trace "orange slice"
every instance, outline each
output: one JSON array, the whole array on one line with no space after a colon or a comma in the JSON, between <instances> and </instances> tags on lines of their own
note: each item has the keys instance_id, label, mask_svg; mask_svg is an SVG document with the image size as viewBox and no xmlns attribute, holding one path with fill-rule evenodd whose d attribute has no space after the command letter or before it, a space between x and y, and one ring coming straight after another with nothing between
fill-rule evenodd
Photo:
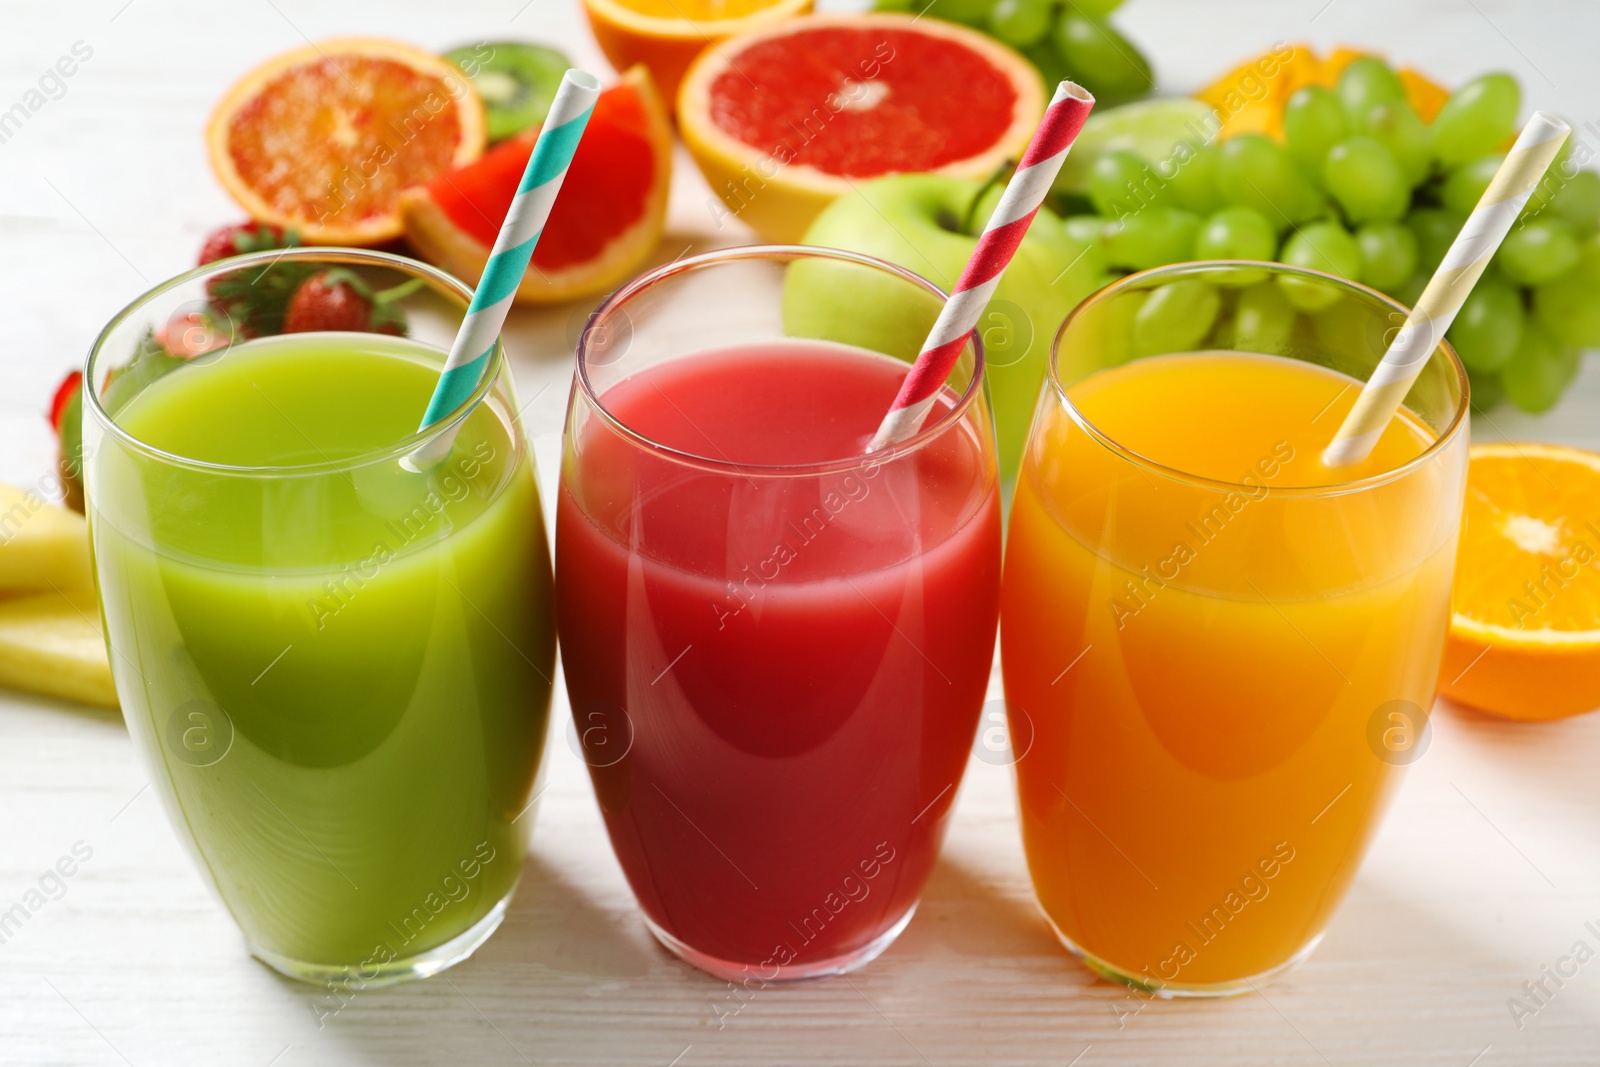
<instances>
[{"instance_id":1,"label":"orange slice","mask_svg":"<svg viewBox=\"0 0 1600 1067\"><path fill-rule=\"evenodd\" d=\"M647 66L669 110L674 107L679 85L691 62L709 45L811 10L813 0L584 0L584 7L595 37L614 69L624 71L639 63Z\"/></svg>"},{"instance_id":2,"label":"orange slice","mask_svg":"<svg viewBox=\"0 0 1600 1067\"><path fill-rule=\"evenodd\" d=\"M1477 445L1471 451L1465 514L1454 585L1454 609L1440 690L1456 701L1514 719L1555 719L1600 708L1600 455L1563 446L1523 443Z\"/></svg>"},{"instance_id":3,"label":"orange slice","mask_svg":"<svg viewBox=\"0 0 1600 1067\"><path fill-rule=\"evenodd\" d=\"M400 193L481 156L486 141L484 107L463 76L445 60L407 44L370 38L328 40L283 54L254 68L229 89L212 113L206 133L210 162L224 188L254 219L297 230L306 244L369 245L389 240L401 234Z\"/></svg>"},{"instance_id":4,"label":"orange slice","mask_svg":"<svg viewBox=\"0 0 1600 1067\"><path fill-rule=\"evenodd\" d=\"M1383 57L1374 52L1342 46L1336 48L1323 60L1308 43L1277 46L1235 67L1196 93L1195 97L1213 106L1223 123L1217 135L1221 140L1252 131L1282 140L1282 115L1289 98L1306 84L1334 88L1345 68L1357 59L1367 56ZM1406 99L1425 122L1431 122L1451 94L1448 90L1414 69L1407 67L1396 71L1406 91Z\"/></svg>"}]
</instances>

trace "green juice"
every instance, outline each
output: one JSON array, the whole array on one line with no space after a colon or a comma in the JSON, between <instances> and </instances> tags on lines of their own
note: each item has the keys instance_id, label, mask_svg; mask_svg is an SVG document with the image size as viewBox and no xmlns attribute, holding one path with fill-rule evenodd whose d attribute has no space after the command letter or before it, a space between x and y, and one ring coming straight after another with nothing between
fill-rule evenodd
<instances>
[{"instance_id":1,"label":"green juice","mask_svg":"<svg viewBox=\"0 0 1600 1067\"><path fill-rule=\"evenodd\" d=\"M258 956L305 978L351 973L366 981L443 966L491 930L521 871L528 804L544 746L554 656L550 559L529 457L505 398L494 392L464 420L449 458L423 474L402 467L396 446L413 433L439 373L440 353L402 338L362 334L304 334L256 340L195 361L149 385L113 414L117 425L162 458L106 432L90 458L88 491L93 548L115 679L130 728L152 761L170 813Z\"/></svg>"}]
</instances>

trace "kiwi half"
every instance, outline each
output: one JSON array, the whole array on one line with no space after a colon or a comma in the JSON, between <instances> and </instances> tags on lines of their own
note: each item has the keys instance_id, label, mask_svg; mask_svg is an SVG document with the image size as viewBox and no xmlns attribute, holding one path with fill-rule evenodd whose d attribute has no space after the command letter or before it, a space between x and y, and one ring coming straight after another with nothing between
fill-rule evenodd
<instances>
[{"instance_id":1,"label":"kiwi half","mask_svg":"<svg viewBox=\"0 0 1600 1067\"><path fill-rule=\"evenodd\" d=\"M486 106L488 140L499 141L542 123L548 112L562 77L571 64L567 56L553 48L520 42L496 41L465 45L445 53L444 57L463 71Z\"/></svg>"}]
</instances>

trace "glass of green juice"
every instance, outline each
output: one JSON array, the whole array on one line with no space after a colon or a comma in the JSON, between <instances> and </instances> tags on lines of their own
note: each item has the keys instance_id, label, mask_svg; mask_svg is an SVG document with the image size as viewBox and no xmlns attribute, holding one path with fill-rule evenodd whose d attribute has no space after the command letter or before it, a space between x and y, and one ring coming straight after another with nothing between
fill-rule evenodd
<instances>
[{"instance_id":1,"label":"glass of green juice","mask_svg":"<svg viewBox=\"0 0 1600 1067\"><path fill-rule=\"evenodd\" d=\"M416 430L471 293L453 277L397 255L301 247L222 260L163 283L122 310L102 332L89 358L84 395L86 501L99 594L114 677L126 719L174 826L262 962L295 979L361 987L427 976L465 958L496 929L519 878L546 734L555 646L551 565L544 523L509 371L497 346L476 394L426 432ZM447 457L421 473L402 461L443 434L454 435ZM320 301L293 303L306 285L321 286Z\"/></svg>"}]
</instances>

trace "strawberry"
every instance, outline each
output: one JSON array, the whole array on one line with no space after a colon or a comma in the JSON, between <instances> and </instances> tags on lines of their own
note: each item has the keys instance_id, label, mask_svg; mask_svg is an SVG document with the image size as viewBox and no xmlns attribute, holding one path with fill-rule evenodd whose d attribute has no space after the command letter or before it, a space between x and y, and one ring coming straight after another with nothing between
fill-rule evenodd
<instances>
[{"instance_id":1,"label":"strawberry","mask_svg":"<svg viewBox=\"0 0 1600 1067\"><path fill-rule=\"evenodd\" d=\"M235 332L241 337L266 336L280 332L284 309L291 294L310 270L298 264L273 262L262 268L245 271L226 271L213 276L206 283L207 294L217 309L236 325ZM248 221L219 228L208 235L200 254L200 265L242 254L295 247L300 243L297 233L273 225Z\"/></svg>"},{"instance_id":2,"label":"strawberry","mask_svg":"<svg viewBox=\"0 0 1600 1067\"><path fill-rule=\"evenodd\" d=\"M79 371L72 371L59 384L53 396L48 415L50 424L57 434L61 433L64 419L70 404L79 398L83 374Z\"/></svg>"},{"instance_id":3,"label":"strawberry","mask_svg":"<svg viewBox=\"0 0 1600 1067\"><path fill-rule=\"evenodd\" d=\"M202 265L221 259L251 252L290 247L299 244L298 235L275 225L250 221L221 227L208 235L203 245L197 264Z\"/></svg>"},{"instance_id":4,"label":"strawberry","mask_svg":"<svg viewBox=\"0 0 1600 1067\"><path fill-rule=\"evenodd\" d=\"M74 370L64 378L53 395L48 415L50 423L58 438L57 471L60 477L66 504L75 510L83 512L82 481L82 373Z\"/></svg>"},{"instance_id":5,"label":"strawberry","mask_svg":"<svg viewBox=\"0 0 1600 1067\"><path fill-rule=\"evenodd\" d=\"M324 331L367 332L372 328L373 306L368 287L348 271L334 269L315 274L300 284L289 301L282 327L284 333Z\"/></svg>"}]
</instances>

